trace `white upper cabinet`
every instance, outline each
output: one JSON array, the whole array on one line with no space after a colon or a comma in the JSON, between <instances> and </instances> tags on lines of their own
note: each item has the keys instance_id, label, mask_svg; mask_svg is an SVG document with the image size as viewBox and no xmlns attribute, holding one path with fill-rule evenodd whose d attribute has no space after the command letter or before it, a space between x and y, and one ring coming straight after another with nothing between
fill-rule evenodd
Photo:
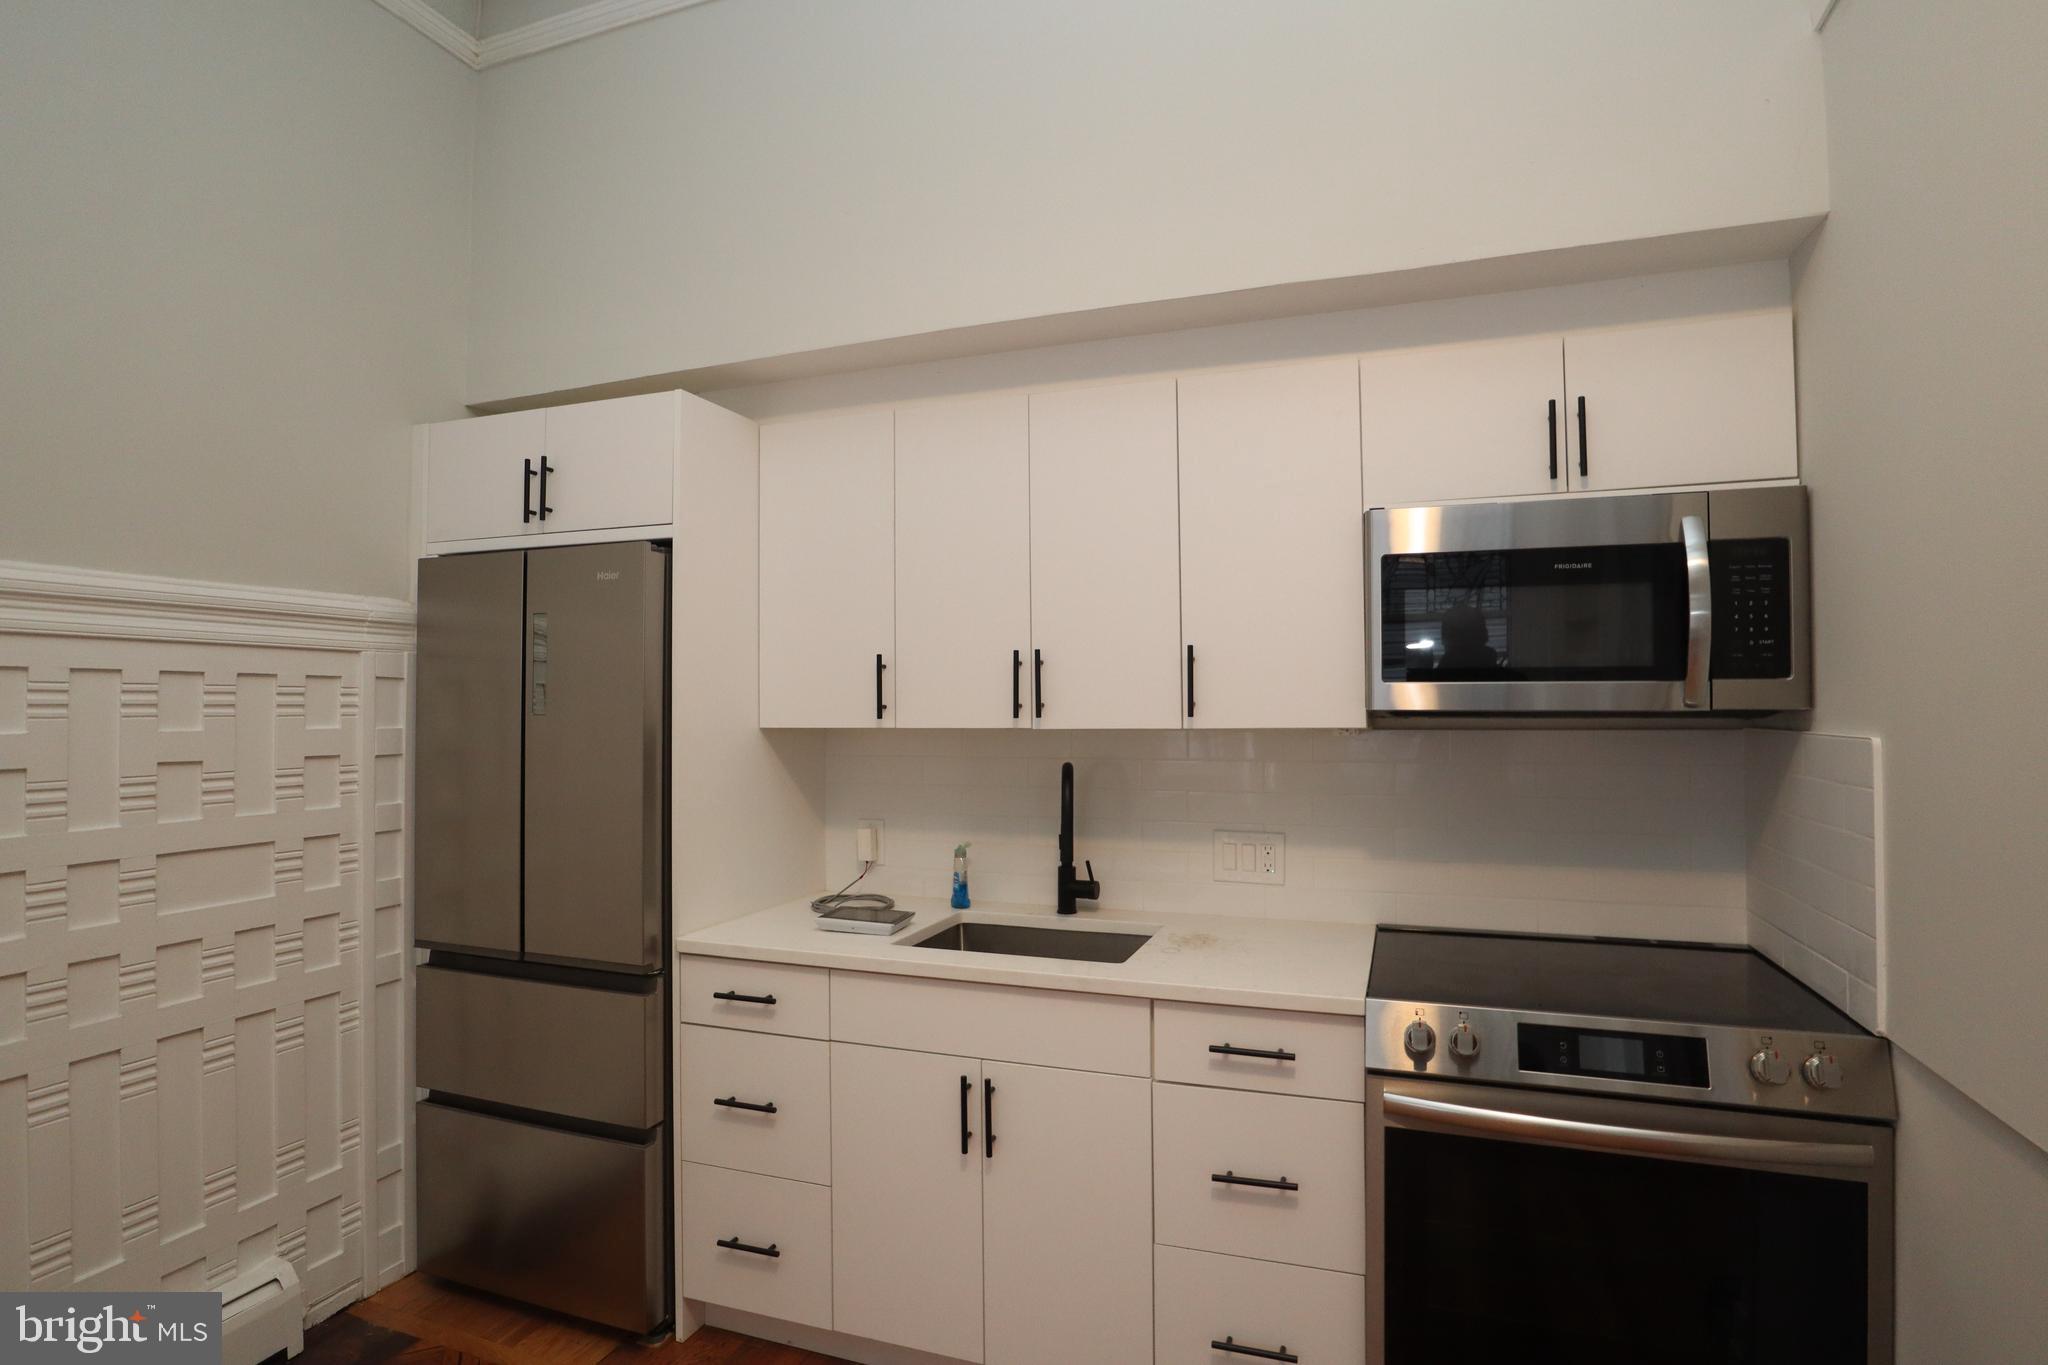
<instances>
[{"instance_id":1,"label":"white upper cabinet","mask_svg":"<svg viewBox=\"0 0 2048 1365\"><path fill-rule=\"evenodd\" d=\"M1033 648L1041 669L1026 668L1040 725L1049 728L1179 728L1182 707L1175 382L1169 379L1035 394L1030 399L1030 518Z\"/></svg>"},{"instance_id":2,"label":"white upper cabinet","mask_svg":"<svg viewBox=\"0 0 2048 1365\"><path fill-rule=\"evenodd\" d=\"M1571 488L1604 491L1705 483L1796 478L1798 472L1792 326L1789 310L1766 311L1571 333L1565 337L1565 373L1568 396Z\"/></svg>"},{"instance_id":3,"label":"white upper cabinet","mask_svg":"<svg viewBox=\"0 0 2048 1365\"><path fill-rule=\"evenodd\" d=\"M422 516L424 539L429 543L517 536L539 528L534 516L537 475L544 459L546 419L542 411L525 411L436 423L427 428Z\"/></svg>"},{"instance_id":4,"label":"white upper cabinet","mask_svg":"<svg viewBox=\"0 0 2048 1365\"><path fill-rule=\"evenodd\" d=\"M765 727L865 727L894 723L888 700L893 680L887 671L894 646L893 414L886 409L767 424L760 431L760 723Z\"/></svg>"},{"instance_id":5,"label":"white upper cabinet","mask_svg":"<svg viewBox=\"0 0 2048 1365\"><path fill-rule=\"evenodd\" d=\"M1358 401L1363 435L1363 504L1364 508L1431 504L1453 500L1533 495L1567 488L1563 337L1549 335L1374 352L1360 357Z\"/></svg>"},{"instance_id":6,"label":"white upper cabinet","mask_svg":"<svg viewBox=\"0 0 2048 1365\"><path fill-rule=\"evenodd\" d=\"M1028 399L1020 393L905 406L895 416L895 723L899 726L966 728L1028 726L1031 629Z\"/></svg>"},{"instance_id":7,"label":"white upper cabinet","mask_svg":"<svg viewBox=\"0 0 2048 1365\"><path fill-rule=\"evenodd\" d=\"M1357 365L1347 358L1187 377L1179 382L1180 548L1186 725L1192 728L1317 727L1363 726L1367 716Z\"/></svg>"},{"instance_id":8,"label":"white upper cabinet","mask_svg":"<svg viewBox=\"0 0 2048 1365\"><path fill-rule=\"evenodd\" d=\"M563 406L545 410L547 498L537 529L558 532L665 525L673 521L677 450L677 393L668 392Z\"/></svg>"}]
</instances>

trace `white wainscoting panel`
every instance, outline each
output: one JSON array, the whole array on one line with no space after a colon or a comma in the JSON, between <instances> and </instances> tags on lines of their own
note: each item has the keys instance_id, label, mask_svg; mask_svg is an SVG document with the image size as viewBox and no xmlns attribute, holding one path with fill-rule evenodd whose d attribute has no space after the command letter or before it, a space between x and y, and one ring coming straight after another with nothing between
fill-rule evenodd
<instances>
[{"instance_id":1,"label":"white wainscoting panel","mask_svg":"<svg viewBox=\"0 0 2048 1365\"><path fill-rule=\"evenodd\" d=\"M32 603L0 581L0 1288L208 1288L272 1253L295 1263L311 1321L376 1288L410 1263L405 1193L409 1085L404 823L409 629L394 623L404 604L380 603L384 624L369 630L358 598L349 623L315 600L287 629L319 645L252 643L281 635L275 595L250 594L242 615L233 589L179 584L206 600L202 610L166 603L164 580L136 580L136 608L111 635L93 634L93 621L121 591L106 575L80 575L81 609L65 634L63 570L39 575Z\"/></svg>"}]
</instances>

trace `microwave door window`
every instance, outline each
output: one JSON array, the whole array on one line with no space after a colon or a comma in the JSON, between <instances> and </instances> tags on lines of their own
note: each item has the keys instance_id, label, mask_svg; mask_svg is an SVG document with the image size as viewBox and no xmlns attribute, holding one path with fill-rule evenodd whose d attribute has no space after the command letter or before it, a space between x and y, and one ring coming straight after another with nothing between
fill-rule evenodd
<instances>
[{"instance_id":1,"label":"microwave door window","mask_svg":"<svg viewBox=\"0 0 2048 1365\"><path fill-rule=\"evenodd\" d=\"M1385 680L1429 683L1674 680L1684 677L1686 590L1682 547L1658 544L1383 556L1382 669Z\"/></svg>"}]
</instances>

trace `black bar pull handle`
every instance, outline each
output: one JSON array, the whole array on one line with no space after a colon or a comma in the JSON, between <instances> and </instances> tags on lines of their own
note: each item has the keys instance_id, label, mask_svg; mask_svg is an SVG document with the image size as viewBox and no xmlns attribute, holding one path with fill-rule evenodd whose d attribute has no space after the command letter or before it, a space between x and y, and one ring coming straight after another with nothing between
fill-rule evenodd
<instances>
[{"instance_id":1,"label":"black bar pull handle","mask_svg":"<svg viewBox=\"0 0 2048 1365\"><path fill-rule=\"evenodd\" d=\"M1022 711L1021 684L1022 659L1020 650L1013 650L1012 669L1012 720L1021 717Z\"/></svg>"},{"instance_id":2,"label":"black bar pull handle","mask_svg":"<svg viewBox=\"0 0 2048 1365\"><path fill-rule=\"evenodd\" d=\"M1186 714L1191 719L1195 713L1195 650L1193 645L1186 645Z\"/></svg>"},{"instance_id":3,"label":"black bar pull handle","mask_svg":"<svg viewBox=\"0 0 2048 1365\"><path fill-rule=\"evenodd\" d=\"M778 1108L773 1102L757 1103L740 1100L736 1097L715 1098L713 1102L715 1106L760 1113L772 1115L778 1113Z\"/></svg>"},{"instance_id":4,"label":"black bar pull handle","mask_svg":"<svg viewBox=\"0 0 2048 1365\"><path fill-rule=\"evenodd\" d=\"M968 1076L962 1075L960 1079L959 1106L961 1156L967 1156L970 1151L972 1134L969 1127L969 1098L974 1085Z\"/></svg>"},{"instance_id":5,"label":"black bar pull handle","mask_svg":"<svg viewBox=\"0 0 2048 1365\"><path fill-rule=\"evenodd\" d=\"M1211 1350L1266 1360L1298 1364L1300 1357L1289 1352L1284 1344L1277 1351L1235 1343L1234 1337L1227 1336L1221 1341L1211 1340Z\"/></svg>"},{"instance_id":6,"label":"black bar pull handle","mask_svg":"<svg viewBox=\"0 0 2048 1365\"><path fill-rule=\"evenodd\" d=\"M726 990L713 992L713 999L721 1001L755 1004L773 1007L777 1002L777 997L772 994L764 995L755 995Z\"/></svg>"},{"instance_id":7,"label":"black bar pull handle","mask_svg":"<svg viewBox=\"0 0 2048 1365\"><path fill-rule=\"evenodd\" d=\"M1299 1184L1284 1177L1277 1179L1250 1177L1237 1177L1234 1172L1228 1172L1211 1175L1212 1182L1222 1184L1292 1192L1300 1190Z\"/></svg>"},{"instance_id":8,"label":"black bar pull handle","mask_svg":"<svg viewBox=\"0 0 2048 1365\"><path fill-rule=\"evenodd\" d=\"M543 523L554 510L548 502L548 477L553 471L551 464L544 455L539 468L539 503L538 516Z\"/></svg>"},{"instance_id":9,"label":"black bar pull handle","mask_svg":"<svg viewBox=\"0 0 2048 1365\"><path fill-rule=\"evenodd\" d=\"M984 1129L984 1159L992 1159L993 1147L996 1137L993 1131L993 1097L995 1089L992 1079L984 1079L983 1109Z\"/></svg>"},{"instance_id":10,"label":"black bar pull handle","mask_svg":"<svg viewBox=\"0 0 2048 1365\"><path fill-rule=\"evenodd\" d=\"M781 1254L776 1243L763 1247L746 1243L735 1237L717 1240L716 1245L721 1248L772 1258L779 1258Z\"/></svg>"},{"instance_id":11,"label":"black bar pull handle","mask_svg":"<svg viewBox=\"0 0 2048 1365\"><path fill-rule=\"evenodd\" d=\"M1297 1060L1296 1053L1282 1049L1261 1049L1240 1047L1227 1043L1219 1045L1209 1045L1208 1051L1213 1054L1238 1057L1257 1058L1288 1062Z\"/></svg>"},{"instance_id":12,"label":"black bar pull handle","mask_svg":"<svg viewBox=\"0 0 2048 1365\"><path fill-rule=\"evenodd\" d=\"M875 657L875 693L876 717L879 721L884 717L887 707L884 701L884 686L883 677L886 667L883 654L878 653Z\"/></svg>"},{"instance_id":13,"label":"black bar pull handle","mask_svg":"<svg viewBox=\"0 0 2048 1365\"><path fill-rule=\"evenodd\" d=\"M1034 716L1042 719L1044 708L1042 677L1043 660L1041 650L1033 648L1033 676Z\"/></svg>"},{"instance_id":14,"label":"black bar pull handle","mask_svg":"<svg viewBox=\"0 0 2048 1365\"><path fill-rule=\"evenodd\" d=\"M1580 395L1577 401L1577 418L1579 438L1579 475L1585 478L1588 474L1587 402L1584 395Z\"/></svg>"},{"instance_id":15,"label":"black bar pull handle","mask_svg":"<svg viewBox=\"0 0 2048 1365\"><path fill-rule=\"evenodd\" d=\"M1554 481L1558 478L1557 445L1557 434L1558 405L1556 398L1551 398L1548 403L1549 463L1549 478Z\"/></svg>"},{"instance_id":16,"label":"black bar pull handle","mask_svg":"<svg viewBox=\"0 0 2048 1365\"><path fill-rule=\"evenodd\" d=\"M534 480L537 472L531 459L525 459L524 464L524 482L522 503L523 523L531 523L536 515L532 500Z\"/></svg>"}]
</instances>

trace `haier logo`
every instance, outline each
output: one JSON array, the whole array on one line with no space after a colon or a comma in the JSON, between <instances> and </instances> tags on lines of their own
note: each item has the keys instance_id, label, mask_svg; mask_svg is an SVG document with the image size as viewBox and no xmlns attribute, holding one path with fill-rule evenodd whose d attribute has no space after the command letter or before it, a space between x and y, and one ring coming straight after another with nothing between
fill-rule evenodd
<instances>
[{"instance_id":1,"label":"haier logo","mask_svg":"<svg viewBox=\"0 0 2048 1365\"><path fill-rule=\"evenodd\" d=\"M620 572L616 570L601 570L596 573L596 581L603 582L617 581L620 577Z\"/></svg>"},{"instance_id":2,"label":"haier logo","mask_svg":"<svg viewBox=\"0 0 2048 1365\"><path fill-rule=\"evenodd\" d=\"M55 1293L9 1293L0 1298L13 1312L0 1320L13 1328L14 1345L5 1344L5 1328L0 1328L0 1357L9 1362L69 1361L85 1355L109 1362L148 1361L164 1365L215 1364L221 1360L221 1299L216 1293L158 1291L145 1300L113 1303L93 1295Z\"/></svg>"}]
</instances>

